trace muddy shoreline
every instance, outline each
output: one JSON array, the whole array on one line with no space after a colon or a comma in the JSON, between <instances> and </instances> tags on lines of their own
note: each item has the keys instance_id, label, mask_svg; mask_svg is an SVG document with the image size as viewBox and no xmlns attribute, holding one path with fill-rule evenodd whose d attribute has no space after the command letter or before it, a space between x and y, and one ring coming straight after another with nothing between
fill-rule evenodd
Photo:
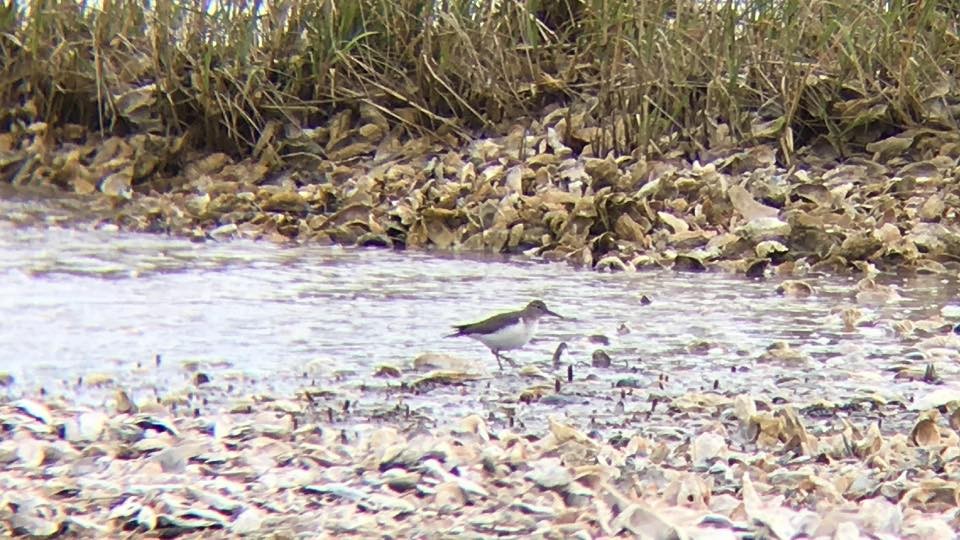
<instances>
[{"instance_id":1,"label":"muddy shoreline","mask_svg":"<svg viewBox=\"0 0 960 540\"><path fill-rule=\"evenodd\" d=\"M402 404L403 392L395 392L395 408L371 408L307 389L290 396L257 395L234 400L228 407L204 406L206 390L200 385L193 396L194 408L161 402L133 404L120 390L105 408L90 409L61 400L19 399L0 406L0 416L6 435L0 443L0 458L5 468L0 523L7 535L90 537L119 534L193 538L275 535L287 537L468 535L474 537L595 537L646 534L653 538L735 538L760 534L833 538L855 532L911 538L951 538L956 525L952 453L956 449L957 434L927 412L906 432L856 418L821 425L787 404L710 391L677 397L658 407L636 407L618 434L605 440L595 429L572 427L559 411L533 431L521 422L479 415L437 422ZM874 404L863 409L882 414Z\"/></svg>"}]
</instances>

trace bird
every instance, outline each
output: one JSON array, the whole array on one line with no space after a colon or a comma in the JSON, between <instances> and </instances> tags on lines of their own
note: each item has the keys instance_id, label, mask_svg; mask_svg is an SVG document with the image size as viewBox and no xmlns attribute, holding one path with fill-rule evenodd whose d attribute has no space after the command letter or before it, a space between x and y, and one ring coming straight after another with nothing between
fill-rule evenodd
<instances>
[{"instance_id":1,"label":"bird","mask_svg":"<svg viewBox=\"0 0 960 540\"><path fill-rule=\"evenodd\" d=\"M467 337L477 340L489 348L496 358L501 372L503 368L501 359L505 359L513 364L512 360L500 354L502 351L518 349L526 345L531 339L537 330L540 318L549 315L562 319L564 317L550 310L542 300L534 300L521 310L500 313L478 322L453 326L457 331L444 337Z\"/></svg>"}]
</instances>

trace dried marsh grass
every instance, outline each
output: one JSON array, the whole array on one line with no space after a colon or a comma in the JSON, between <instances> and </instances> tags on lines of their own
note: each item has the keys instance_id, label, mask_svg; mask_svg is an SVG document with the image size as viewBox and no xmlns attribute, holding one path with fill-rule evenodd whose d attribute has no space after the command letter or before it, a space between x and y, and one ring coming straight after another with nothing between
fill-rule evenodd
<instances>
[{"instance_id":1,"label":"dried marsh grass","mask_svg":"<svg viewBox=\"0 0 960 540\"><path fill-rule=\"evenodd\" d=\"M798 141L822 136L839 151L865 134L926 123L954 127L959 103L955 77L960 51L956 20L951 2L718 1L536 0L521 1L405 0L202 1L162 0L152 3L106 0L98 4L53 0L10 2L0 4L0 127L11 132L35 123L76 124L108 134L189 134L192 145L241 153L262 152L287 128L311 128L346 108L374 107L392 124L416 132L468 136L479 131L505 131L504 123L539 114L558 104L576 105L599 125L596 149L657 154L674 147L694 153L777 134L783 155L789 157Z\"/></svg>"}]
</instances>

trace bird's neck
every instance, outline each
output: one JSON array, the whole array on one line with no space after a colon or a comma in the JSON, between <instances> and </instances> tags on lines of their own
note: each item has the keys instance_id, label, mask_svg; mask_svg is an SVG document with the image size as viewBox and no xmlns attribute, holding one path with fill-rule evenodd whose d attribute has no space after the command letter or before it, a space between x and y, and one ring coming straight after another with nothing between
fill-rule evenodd
<instances>
[{"instance_id":1,"label":"bird's neck","mask_svg":"<svg viewBox=\"0 0 960 540\"><path fill-rule=\"evenodd\" d=\"M524 323L525 324L530 324L538 322L540 316L536 315L529 315L523 314L525 315L521 315L521 319Z\"/></svg>"}]
</instances>

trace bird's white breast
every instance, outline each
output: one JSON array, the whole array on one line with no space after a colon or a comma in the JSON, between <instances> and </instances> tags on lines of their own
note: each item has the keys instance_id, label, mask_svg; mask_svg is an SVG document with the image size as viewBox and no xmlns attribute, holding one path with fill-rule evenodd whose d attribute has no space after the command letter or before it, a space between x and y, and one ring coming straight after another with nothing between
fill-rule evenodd
<instances>
[{"instance_id":1,"label":"bird's white breast","mask_svg":"<svg viewBox=\"0 0 960 540\"><path fill-rule=\"evenodd\" d=\"M538 326L538 320L522 320L524 323L509 326L492 333L483 335L470 335L485 344L489 348L497 350L508 350L520 348L528 342L536 331Z\"/></svg>"}]
</instances>

